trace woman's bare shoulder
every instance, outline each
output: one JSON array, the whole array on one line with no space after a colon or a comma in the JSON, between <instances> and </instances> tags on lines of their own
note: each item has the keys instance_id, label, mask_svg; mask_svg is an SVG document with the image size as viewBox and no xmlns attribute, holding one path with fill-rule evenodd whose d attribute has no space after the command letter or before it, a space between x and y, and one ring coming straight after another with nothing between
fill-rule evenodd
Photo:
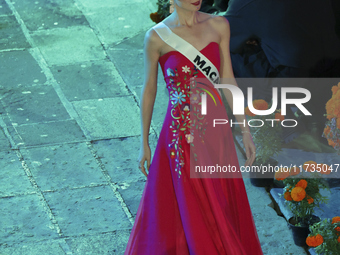
<instances>
[{"instance_id":1,"label":"woman's bare shoulder","mask_svg":"<svg viewBox=\"0 0 340 255\"><path fill-rule=\"evenodd\" d=\"M153 28L150 28L146 33L144 39L144 44L145 46L153 48L155 50L159 50L161 47L163 42L162 40L157 33Z\"/></svg>"},{"instance_id":2,"label":"woman's bare shoulder","mask_svg":"<svg viewBox=\"0 0 340 255\"><path fill-rule=\"evenodd\" d=\"M212 26L218 31L224 33L225 33L230 30L229 21L224 16L212 15L211 19L209 20L211 25Z\"/></svg>"}]
</instances>

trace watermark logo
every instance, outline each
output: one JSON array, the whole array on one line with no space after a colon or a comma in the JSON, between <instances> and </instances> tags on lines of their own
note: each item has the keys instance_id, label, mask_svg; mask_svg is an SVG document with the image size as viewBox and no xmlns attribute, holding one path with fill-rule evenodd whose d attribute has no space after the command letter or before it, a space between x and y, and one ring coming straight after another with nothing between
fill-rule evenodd
<instances>
[{"instance_id":1,"label":"watermark logo","mask_svg":"<svg viewBox=\"0 0 340 255\"><path fill-rule=\"evenodd\" d=\"M308 102L311 98L311 94L308 90L304 88L293 87L281 87L281 113L284 117L286 114L286 108L288 104L294 105L305 115L313 115L302 105ZM244 115L244 95L241 89L234 85L226 84L215 84L214 87L217 88L227 89L231 92L233 99L233 115ZM278 88L273 86L272 93L272 104L270 109L264 110L259 110L255 109L252 102L253 100L253 89L250 87L247 88L248 96L248 105L249 109L253 114L262 116L271 114L277 109L278 101ZM201 97L201 114L206 116L207 112L207 94L203 93ZM287 93L299 93L304 95L304 98L296 99L291 99L287 98Z\"/></svg>"}]
</instances>

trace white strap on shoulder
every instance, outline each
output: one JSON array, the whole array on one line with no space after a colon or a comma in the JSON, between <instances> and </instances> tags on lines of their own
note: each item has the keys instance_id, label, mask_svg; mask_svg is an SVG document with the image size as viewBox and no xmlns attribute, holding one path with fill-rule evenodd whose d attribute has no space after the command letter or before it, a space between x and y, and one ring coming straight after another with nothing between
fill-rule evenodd
<instances>
[{"instance_id":1,"label":"white strap on shoulder","mask_svg":"<svg viewBox=\"0 0 340 255\"><path fill-rule=\"evenodd\" d=\"M219 73L216 67L212 64L210 60L206 57L189 43L174 33L173 33L171 29L162 22L161 22L156 25L153 28L164 42L182 54L192 62L208 79L210 81L214 84L219 84Z\"/></svg>"}]
</instances>

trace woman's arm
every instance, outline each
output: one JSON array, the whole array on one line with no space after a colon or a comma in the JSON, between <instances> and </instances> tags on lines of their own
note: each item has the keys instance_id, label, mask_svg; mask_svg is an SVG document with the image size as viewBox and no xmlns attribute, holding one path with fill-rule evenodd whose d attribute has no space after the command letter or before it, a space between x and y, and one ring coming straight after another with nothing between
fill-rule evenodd
<instances>
[{"instance_id":1,"label":"woman's arm","mask_svg":"<svg viewBox=\"0 0 340 255\"><path fill-rule=\"evenodd\" d=\"M144 82L143 87L141 93L140 108L141 120L141 149L139 159L139 167L144 175L147 176L144 165L145 161L147 161L147 169L149 170L151 158L151 154L149 144L149 133L155 99L157 91L157 80L159 52L160 44L159 39L155 33L156 33L152 28L145 34L144 45Z\"/></svg>"},{"instance_id":2,"label":"woman's arm","mask_svg":"<svg viewBox=\"0 0 340 255\"><path fill-rule=\"evenodd\" d=\"M220 16L215 18L214 19L216 23L216 27L221 38L220 43L220 52L221 56L220 75L221 84L225 83L235 85L233 86L238 86L235 79L233 71L232 66L229 47L230 41L230 28L228 20L224 17ZM243 142L245 146L247 158L246 165L252 165L255 159L255 153L256 149L252 139L249 127L245 115L235 115L236 120L240 123L244 123L246 125L239 125L242 131L243 137ZM231 109L233 110L233 100L232 93L227 89L222 89L223 92Z\"/></svg>"}]
</instances>

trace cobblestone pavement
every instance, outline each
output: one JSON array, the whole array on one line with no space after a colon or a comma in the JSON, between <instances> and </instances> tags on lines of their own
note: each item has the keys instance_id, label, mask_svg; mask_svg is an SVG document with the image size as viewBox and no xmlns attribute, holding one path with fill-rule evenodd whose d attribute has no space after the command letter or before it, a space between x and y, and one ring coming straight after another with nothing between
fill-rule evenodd
<instances>
[{"instance_id":1,"label":"cobblestone pavement","mask_svg":"<svg viewBox=\"0 0 340 255\"><path fill-rule=\"evenodd\" d=\"M138 171L136 162L140 139L139 100L143 74L142 48L144 35L147 29L154 25L149 18L149 14L157 10L156 1L140 0L119 1L115 0L39 0L35 1L17 0L0 0L0 148L0 255L25 254L47 255L72 254L123 254L133 224L145 181L144 176ZM272 201L265 189L251 186L249 180L244 179L262 246L265 254L306 254L303 249L295 246L285 220L273 210ZM150 137L151 146L154 151L168 101L161 73Z\"/></svg>"}]
</instances>

